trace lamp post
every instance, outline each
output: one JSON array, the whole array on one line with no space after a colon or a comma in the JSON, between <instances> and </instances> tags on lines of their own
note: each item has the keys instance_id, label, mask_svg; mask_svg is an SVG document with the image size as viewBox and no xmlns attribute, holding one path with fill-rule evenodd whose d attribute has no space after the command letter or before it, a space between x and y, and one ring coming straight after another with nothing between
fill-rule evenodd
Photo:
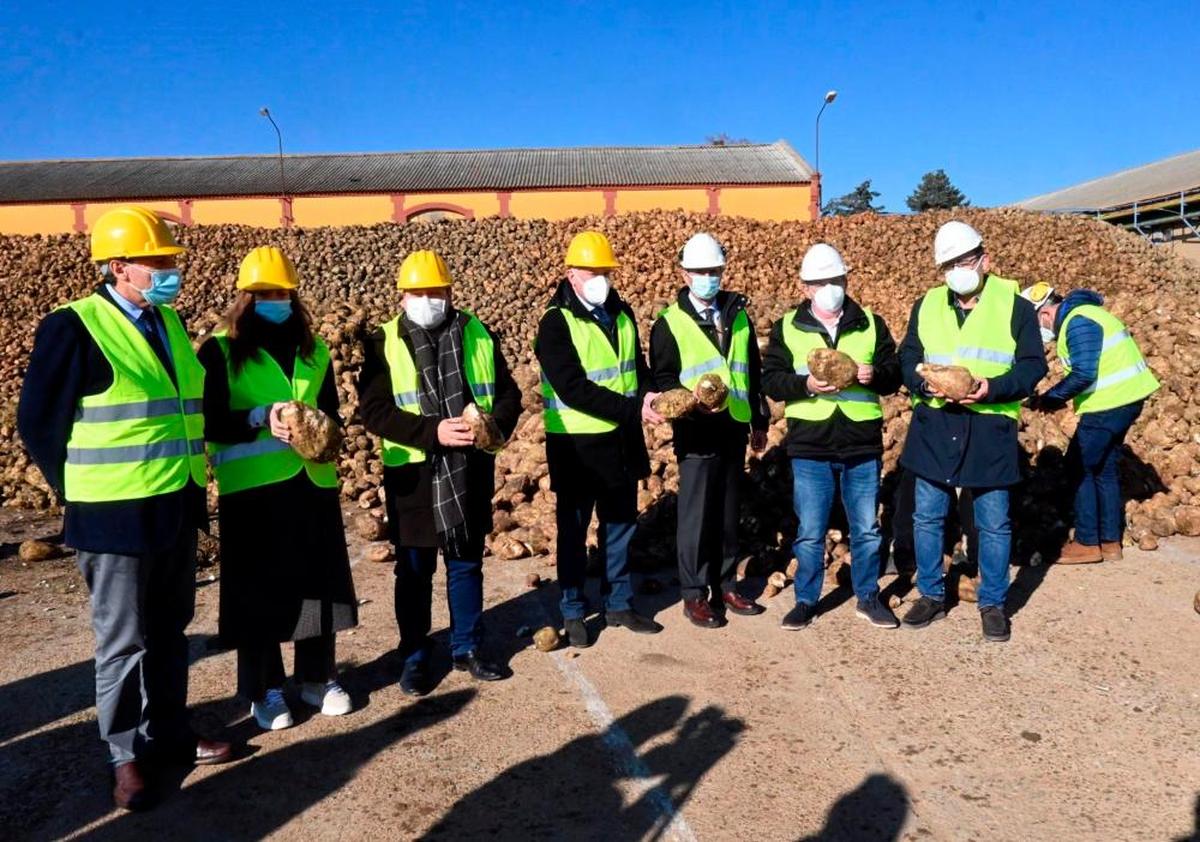
<instances>
[{"instance_id":1,"label":"lamp post","mask_svg":"<svg viewBox=\"0 0 1200 842\"><path fill-rule=\"evenodd\" d=\"M814 150L816 185L816 210L814 210L814 215L819 215L821 206L821 176L819 152L819 135L820 119L826 107L836 99L837 95L837 90L829 90L824 97L823 103L818 112L815 123L815 139Z\"/></svg>"},{"instance_id":2,"label":"lamp post","mask_svg":"<svg viewBox=\"0 0 1200 842\"><path fill-rule=\"evenodd\" d=\"M259 114L269 120L277 135L278 145L278 155L280 179L280 193L281 199L286 199L286 191L284 175L284 165L281 133L268 108L264 106L260 109Z\"/></svg>"}]
</instances>

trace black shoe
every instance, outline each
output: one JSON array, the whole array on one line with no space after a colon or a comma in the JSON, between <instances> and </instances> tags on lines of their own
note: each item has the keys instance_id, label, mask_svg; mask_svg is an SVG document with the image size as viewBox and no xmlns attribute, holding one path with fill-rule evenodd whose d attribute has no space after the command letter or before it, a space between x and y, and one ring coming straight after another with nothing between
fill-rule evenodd
<instances>
[{"instance_id":1,"label":"black shoe","mask_svg":"<svg viewBox=\"0 0 1200 842\"><path fill-rule=\"evenodd\" d=\"M937 620L945 618L945 607L943 602L929 597L920 596L902 619L902 623L909 628L922 628Z\"/></svg>"},{"instance_id":2,"label":"black shoe","mask_svg":"<svg viewBox=\"0 0 1200 842\"><path fill-rule=\"evenodd\" d=\"M987 606L980 609L983 636L986 640L994 642L1004 642L1010 640L1010 624L1002 608L998 606Z\"/></svg>"},{"instance_id":3,"label":"black shoe","mask_svg":"<svg viewBox=\"0 0 1200 842\"><path fill-rule=\"evenodd\" d=\"M570 645L575 648L588 648L592 643L584 621L581 617L577 619L564 619L564 629Z\"/></svg>"},{"instance_id":4,"label":"black shoe","mask_svg":"<svg viewBox=\"0 0 1200 842\"><path fill-rule=\"evenodd\" d=\"M641 634L655 634L661 632L663 627L657 623L639 614L631 609L606 612L606 621L609 626L627 628L633 632Z\"/></svg>"},{"instance_id":5,"label":"black shoe","mask_svg":"<svg viewBox=\"0 0 1200 842\"><path fill-rule=\"evenodd\" d=\"M794 606L785 616L780 624L784 629L791 630L798 630L807 627L812 621L815 615L815 607L806 603L798 602Z\"/></svg>"},{"instance_id":6,"label":"black shoe","mask_svg":"<svg viewBox=\"0 0 1200 842\"><path fill-rule=\"evenodd\" d=\"M405 694L418 697L427 695L431 689L428 673L424 664L417 662L405 663L398 685Z\"/></svg>"},{"instance_id":7,"label":"black shoe","mask_svg":"<svg viewBox=\"0 0 1200 842\"><path fill-rule=\"evenodd\" d=\"M870 622L874 627L893 629L899 627L900 623L893 612L879 600L878 594L867 600L857 601L856 614Z\"/></svg>"},{"instance_id":8,"label":"black shoe","mask_svg":"<svg viewBox=\"0 0 1200 842\"><path fill-rule=\"evenodd\" d=\"M497 681L505 678L505 671L498 666L482 658L477 651L472 651L464 655L453 657L453 668L458 671L467 671L475 678L482 681Z\"/></svg>"}]
</instances>

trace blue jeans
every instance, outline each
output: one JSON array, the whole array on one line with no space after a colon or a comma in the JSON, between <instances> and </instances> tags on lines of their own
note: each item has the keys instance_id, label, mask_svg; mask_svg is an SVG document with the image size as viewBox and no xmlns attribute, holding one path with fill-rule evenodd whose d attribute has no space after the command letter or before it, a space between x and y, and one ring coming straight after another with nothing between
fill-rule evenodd
<instances>
[{"instance_id":1,"label":"blue jeans","mask_svg":"<svg viewBox=\"0 0 1200 842\"><path fill-rule=\"evenodd\" d=\"M556 537L557 572L561 595L560 609L564 619L584 619L588 608L585 593L587 531L594 509L599 519L598 548L605 561L601 590L606 612L631 609L633 587L628 561L628 547L636 529L636 483L614 489L560 491L556 493Z\"/></svg>"},{"instance_id":2,"label":"blue jeans","mask_svg":"<svg viewBox=\"0 0 1200 842\"><path fill-rule=\"evenodd\" d=\"M815 606L819 598L824 575L825 538L835 490L835 479L840 481L842 502L849 522L851 555L851 576L856 597L860 600L868 600L878 595L881 538L878 517L878 499L882 461L874 456L845 461L792 458L793 484L793 503L799 523L793 551L798 563L794 586L796 602Z\"/></svg>"},{"instance_id":3,"label":"blue jeans","mask_svg":"<svg viewBox=\"0 0 1200 842\"><path fill-rule=\"evenodd\" d=\"M438 549L430 547L397 547L395 569L395 613L400 632L400 651L406 662L424 662L428 659L432 643L429 637L431 625L432 580L436 565ZM483 581L481 559L460 559L446 558L448 599L451 631L450 643L452 656L461 656L478 649L482 639Z\"/></svg>"},{"instance_id":4,"label":"blue jeans","mask_svg":"<svg viewBox=\"0 0 1200 842\"><path fill-rule=\"evenodd\" d=\"M1100 412L1085 413L1080 416L1078 426L1067 451L1067 463L1071 478L1077 484L1074 502L1075 516L1075 541L1090 546L1121 542L1124 514L1118 475L1118 465L1121 446L1129 429L1139 416L1144 402L1139 402Z\"/></svg>"},{"instance_id":5,"label":"blue jeans","mask_svg":"<svg viewBox=\"0 0 1200 842\"><path fill-rule=\"evenodd\" d=\"M1011 545L1011 525L1009 517L1009 493L1007 488L975 488L973 509L979 544L979 569L981 582L978 592L978 605L980 609L991 606L1003 607L1009 584L1009 568ZM946 598L943 567L944 525L953 489L917 476L915 489L914 532L918 590L923 596L942 601Z\"/></svg>"}]
</instances>

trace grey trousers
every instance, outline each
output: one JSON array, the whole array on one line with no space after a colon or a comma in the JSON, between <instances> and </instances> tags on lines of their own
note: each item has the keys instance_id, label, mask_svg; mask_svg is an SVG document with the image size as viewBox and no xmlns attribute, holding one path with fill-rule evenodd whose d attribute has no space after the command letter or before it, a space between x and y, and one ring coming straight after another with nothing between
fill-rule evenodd
<instances>
[{"instance_id":1,"label":"grey trousers","mask_svg":"<svg viewBox=\"0 0 1200 842\"><path fill-rule=\"evenodd\" d=\"M185 630L194 615L195 589L196 531L186 529L175 546L164 552L141 556L79 551L77 562L89 588L96 647L95 657L97 713L101 737L108 743L114 766L140 757L154 740L168 743L188 737L187 701L188 645Z\"/></svg>"}]
</instances>

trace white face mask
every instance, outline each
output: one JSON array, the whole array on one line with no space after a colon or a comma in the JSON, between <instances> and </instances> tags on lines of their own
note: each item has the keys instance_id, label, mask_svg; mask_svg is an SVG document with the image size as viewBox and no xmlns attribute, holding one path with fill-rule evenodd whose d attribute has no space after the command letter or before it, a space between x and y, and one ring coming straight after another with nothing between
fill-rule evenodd
<instances>
[{"instance_id":1,"label":"white face mask","mask_svg":"<svg viewBox=\"0 0 1200 842\"><path fill-rule=\"evenodd\" d=\"M826 312L834 313L839 312L842 308L845 296L845 288L836 284L825 284L816 291L813 297L813 303L820 309Z\"/></svg>"},{"instance_id":2,"label":"white face mask","mask_svg":"<svg viewBox=\"0 0 1200 842\"><path fill-rule=\"evenodd\" d=\"M1041 337L1044 343L1051 343L1055 341L1055 334L1051 329L1044 326L1040 326Z\"/></svg>"},{"instance_id":3,"label":"white face mask","mask_svg":"<svg viewBox=\"0 0 1200 842\"><path fill-rule=\"evenodd\" d=\"M982 256L973 267L956 266L945 272L945 282L950 289L957 294L963 296L971 295L979 289L982 280L979 270L982 260Z\"/></svg>"},{"instance_id":4,"label":"white face mask","mask_svg":"<svg viewBox=\"0 0 1200 842\"><path fill-rule=\"evenodd\" d=\"M583 282L582 287L582 296L585 301L590 304L596 306L602 305L607 299L610 289L610 282L606 275L596 275Z\"/></svg>"},{"instance_id":5,"label":"white face mask","mask_svg":"<svg viewBox=\"0 0 1200 842\"><path fill-rule=\"evenodd\" d=\"M448 303L446 299L433 297L414 295L410 293L403 303L404 310L409 320L420 327L426 329L436 327L445 319Z\"/></svg>"}]
</instances>

